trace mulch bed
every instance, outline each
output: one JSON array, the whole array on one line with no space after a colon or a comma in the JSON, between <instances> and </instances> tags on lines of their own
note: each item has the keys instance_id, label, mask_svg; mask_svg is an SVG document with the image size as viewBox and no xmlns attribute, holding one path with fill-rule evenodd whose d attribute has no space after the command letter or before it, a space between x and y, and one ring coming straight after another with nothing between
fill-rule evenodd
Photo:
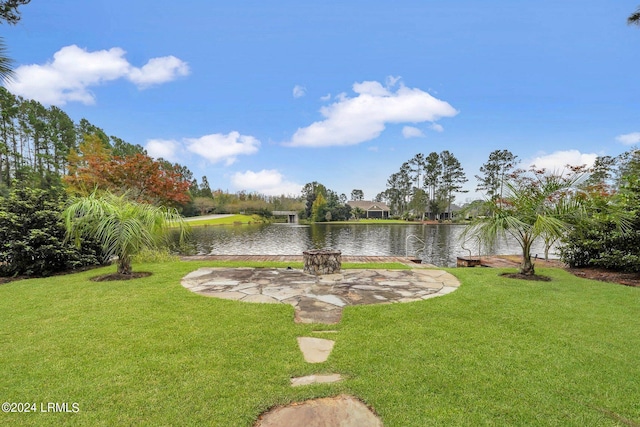
<instances>
[{"instance_id":1,"label":"mulch bed","mask_svg":"<svg viewBox=\"0 0 640 427\"><path fill-rule=\"evenodd\" d=\"M579 277L589 279L621 284L627 286L640 287L640 273L634 273L620 272L597 268L566 268L567 271Z\"/></svg>"},{"instance_id":2,"label":"mulch bed","mask_svg":"<svg viewBox=\"0 0 640 427\"><path fill-rule=\"evenodd\" d=\"M620 284L627 286L640 287L640 273L632 273L615 271L599 268L572 268L568 267L559 260L553 260L545 261L541 259L536 259L534 263L536 267L547 267L562 268L578 277L587 279ZM514 255L505 255L497 257L511 261L517 264L521 263L521 257ZM509 277L524 279L536 280L515 274Z\"/></svg>"},{"instance_id":3,"label":"mulch bed","mask_svg":"<svg viewBox=\"0 0 640 427\"><path fill-rule=\"evenodd\" d=\"M551 278L549 277L537 274L533 275L526 275L518 273L502 273L501 276L507 277L509 278L525 280L534 281L551 281Z\"/></svg>"},{"instance_id":4,"label":"mulch bed","mask_svg":"<svg viewBox=\"0 0 640 427\"><path fill-rule=\"evenodd\" d=\"M93 277L89 280L96 282L110 281L129 280L150 276L153 273L149 272L134 272L130 274L125 274L115 273Z\"/></svg>"}]
</instances>

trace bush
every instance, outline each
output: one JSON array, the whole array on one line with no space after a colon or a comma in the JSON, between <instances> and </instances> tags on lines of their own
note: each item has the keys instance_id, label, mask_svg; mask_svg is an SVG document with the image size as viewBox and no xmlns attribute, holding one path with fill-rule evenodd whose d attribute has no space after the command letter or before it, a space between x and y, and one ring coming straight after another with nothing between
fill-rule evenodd
<instances>
[{"instance_id":1,"label":"bush","mask_svg":"<svg viewBox=\"0 0 640 427\"><path fill-rule=\"evenodd\" d=\"M561 259L571 267L599 267L614 270L633 272L640 272L640 231L637 227L632 230L623 232L612 222L606 221L600 222L591 220L577 226L564 240L564 244L560 248Z\"/></svg>"},{"instance_id":2,"label":"bush","mask_svg":"<svg viewBox=\"0 0 640 427\"><path fill-rule=\"evenodd\" d=\"M598 267L615 270L640 273L640 182L634 176L627 176L620 192L613 197L592 199L591 216L580 221L568 235L563 240L563 245L560 249L561 259L571 267ZM621 215L625 217L628 223L625 229L621 228L619 219ZM613 216L610 211L613 210L619 212Z\"/></svg>"},{"instance_id":3,"label":"bush","mask_svg":"<svg viewBox=\"0 0 640 427\"><path fill-rule=\"evenodd\" d=\"M145 249L141 251L133 257L133 262L138 263L162 263L175 262L180 260L179 256L171 254L169 250L165 248L161 249Z\"/></svg>"},{"instance_id":4,"label":"bush","mask_svg":"<svg viewBox=\"0 0 640 427\"><path fill-rule=\"evenodd\" d=\"M15 188L5 197L0 197L0 276L28 275L33 276L47 276L57 272L75 269L85 266L99 264L102 259L99 247L94 243L85 240L79 248L72 242L65 242L65 229L61 216L66 196L62 191L54 189L48 191L29 188Z\"/></svg>"}]
</instances>

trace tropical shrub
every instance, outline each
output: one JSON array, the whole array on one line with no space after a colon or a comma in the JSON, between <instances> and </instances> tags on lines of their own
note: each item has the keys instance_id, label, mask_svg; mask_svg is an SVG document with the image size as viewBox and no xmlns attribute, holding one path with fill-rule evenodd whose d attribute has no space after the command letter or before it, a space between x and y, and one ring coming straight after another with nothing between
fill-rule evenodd
<instances>
[{"instance_id":1,"label":"tropical shrub","mask_svg":"<svg viewBox=\"0 0 640 427\"><path fill-rule=\"evenodd\" d=\"M125 195L117 196L107 192L102 195L98 195L94 192L88 196L76 199L63 213L67 236L74 238L77 243L83 237L92 237L101 244L103 252L110 257L117 256L117 270L119 274L132 275L132 258L144 250L158 248L159 244L166 236L170 226L179 226L181 233L181 241L186 230L186 226L182 218L176 210L137 202L127 199Z\"/></svg>"},{"instance_id":2,"label":"tropical shrub","mask_svg":"<svg viewBox=\"0 0 640 427\"><path fill-rule=\"evenodd\" d=\"M578 196L577 185L583 180L584 176L579 168L566 176L554 173L549 175L544 169L539 170L531 169L528 175L518 172L505 181L505 195L485 201L484 208L490 214L473 218L466 228L462 236L463 242L472 236L491 247L498 239L508 235L517 241L522 250L522 262L519 273L525 275L534 275L535 271L531 256L531 248L536 240L543 239L547 242L552 242L562 237L570 230L571 225L582 215L584 198Z\"/></svg>"}]
</instances>

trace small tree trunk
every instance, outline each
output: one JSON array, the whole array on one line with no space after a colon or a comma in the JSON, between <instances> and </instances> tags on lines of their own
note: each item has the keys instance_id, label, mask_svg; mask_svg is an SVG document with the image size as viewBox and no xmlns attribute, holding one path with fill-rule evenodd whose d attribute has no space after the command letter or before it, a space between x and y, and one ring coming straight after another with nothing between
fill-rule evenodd
<instances>
[{"instance_id":1,"label":"small tree trunk","mask_svg":"<svg viewBox=\"0 0 640 427\"><path fill-rule=\"evenodd\" d=\"M119 274L128 275L132 274L132 272L131 259L127 257L120 257L118 258L117 267L117 271Z\"/></svg>"},{"instance_id":2,"label":"small tree trunk","mask_svg":"<svg viewBox=\"0 0 640 427\"><path fill-rule=\"evenodd\" d=\"M530 252L531 246L531 242L525 241L522 248L523 250L523 258L519 273L525 275L531 275L529 276L535 275L534 265L531 260L531 256Z\"/></svg>"}]
</instances>

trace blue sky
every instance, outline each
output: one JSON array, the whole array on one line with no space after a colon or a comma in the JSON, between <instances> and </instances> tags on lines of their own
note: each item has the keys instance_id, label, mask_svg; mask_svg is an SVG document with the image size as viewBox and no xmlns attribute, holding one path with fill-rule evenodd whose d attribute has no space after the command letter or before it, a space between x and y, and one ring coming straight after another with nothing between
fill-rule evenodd
<instances>
[{"instance_id":1,"label":"blue sky","mask_svg":"<svg viewBox=\"0 0 640 427\"><path fill-rule=\"evenodd\" d=\"M110 134L146 147L150 153L187 165L198 179L206 175L213 189L257 191L268 194L297 194L306 182L317 181L342 194L361 188L369 199L386 188L386 179L416 153L449 150L460 160L469 180L460 202L473 196L478 170L494 149L510 149L523 163L552 168L592 162L596 155L617 155L640 142L639 66L640 28L626 26L626 17L640 5L640 0L526 1L323 1L205 1L35 0L22 8L22 20L16 27L2 26L2 32L19 75L8 87L14 93L62 108L76 121L84 117Z\"/></svg>"}]
</instances>

